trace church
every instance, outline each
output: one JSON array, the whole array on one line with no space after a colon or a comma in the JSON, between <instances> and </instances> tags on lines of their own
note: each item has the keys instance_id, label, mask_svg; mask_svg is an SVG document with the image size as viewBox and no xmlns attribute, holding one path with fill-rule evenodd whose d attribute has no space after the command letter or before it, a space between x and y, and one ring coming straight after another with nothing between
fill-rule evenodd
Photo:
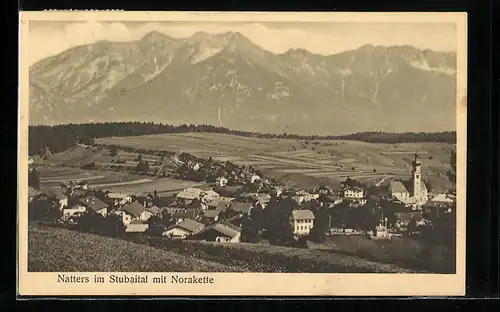
<instances>
[{"instance_id":1,"label":"church","mask_svg":"<svg viewBox=\"0 0 500 312\"><path fill-rule=\"evenodd\" d=\"M414 160L412 163L413 168L412 173L412 178L408 181L392 181L389 187L389 197L396 199L400 201L404 204L414 206L420 206L426 203L428 199L427 188L425 184L422 180L421 169L421 161L416 153Z\"/></svg>"}]
</instances>

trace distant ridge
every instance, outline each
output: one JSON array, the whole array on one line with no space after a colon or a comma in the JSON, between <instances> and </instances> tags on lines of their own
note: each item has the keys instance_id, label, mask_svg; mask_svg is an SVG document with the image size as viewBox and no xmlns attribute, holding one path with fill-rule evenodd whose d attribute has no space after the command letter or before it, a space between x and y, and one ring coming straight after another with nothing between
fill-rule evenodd
<instances>
[{"instance_id":1,"label":"distant ridge","mask_svg":"<svg viewBox=\"0 0 500 312\"><path fill-rule=\"evenodd\" d=\"M274 54L257 45L241 34L230 32L215 34L199 32L188 38L176 39L157 32L151 32L139 40L124 42L101 41L72 48L37 62L30 67L29 81L30 123L50 125L65 123L104 122L111 120L155 121L164 123L207 124L253 132L289 132L307 134L331 135L381 129L388 132L428 132L451 131L455 129L456 85L456 54L452 52L438 52L406 45L394 46L380 46L366 45L356 49L330 55L315 54L305 49L292 49L280 54Z\"/></svg>"},{"instance_id":2,"label":"distant ridge","mask_svg":"<svg viewBox=\"0 0 500 312\"><path fill-rule=\"evenodd\" d=\"M378 131L353 133L349 134L324 136L314 135L301 135L285 133L280 134L243 131L210 125L196 125L192 124L172 125L149 122L108 122L104 123L93 123L69 124L50 126L43 125L29 126L29 155L37 154L49 148L51 152L60 152L72 147L78 143L92 142L93 139L114 136L119 137L173 133L215 133L258 138L272 138L302 140L354 140L373 143L385 143L392 144L401 143L434 142L456 144L456 131L450 131L429 133L421 132L390 133Z\"/></svg>"}]
</instances>

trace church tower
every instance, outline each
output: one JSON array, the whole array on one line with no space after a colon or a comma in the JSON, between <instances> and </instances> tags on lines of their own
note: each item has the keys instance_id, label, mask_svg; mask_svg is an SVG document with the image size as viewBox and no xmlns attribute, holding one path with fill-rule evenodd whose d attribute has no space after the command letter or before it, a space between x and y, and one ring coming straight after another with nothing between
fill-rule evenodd
<instances>
[{"instance_id":1,"label":"church tower","mask_svg":"<svg viewBox=\"0 0 500 312\"><path fill-rule=\"evenodd\" d=\"M422 180L421 173L421 162L417 154L415 154L415 157L413 163L412 161L413 168L412 173L413 177L413 197L417 198L420 196L421 192L421 178Z\"/></svg>"}]
</instances>

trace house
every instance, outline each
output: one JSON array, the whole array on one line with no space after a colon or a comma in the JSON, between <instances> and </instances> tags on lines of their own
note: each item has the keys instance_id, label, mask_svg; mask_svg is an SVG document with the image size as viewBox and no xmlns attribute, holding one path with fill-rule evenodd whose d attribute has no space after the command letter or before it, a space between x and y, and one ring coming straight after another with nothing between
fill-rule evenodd
<instances>
[{"instance_id":1,"label":"house","mask_svg":"<svg viewBox=\"0 0 500 312\"><path fill-rule=\"evenodd\" d=\"M71 217L78 217L83 214L87 211L87 208L84 206L80 205L76 205L72 207L65 207L62 211L63 213L63 217L61 217L65 220L67 220Z\"/></svg>"},{"instance_id":2,"label":"house","mask_svg":"<svg viewBox=\"0 0 500 312\"><path fill-rule=\"evenodd\" d=\"M137 220L146 221L153 215L151 212L147 211L145 207L135 200L134 202L125 205L116 211L114 213L122 217L123 224L126 225L130 224L133 220Z\"/></svg>"},{"instance_id":3,"label":"house","mask_svg":"<svg viewBox=\"0 0 500 312\"><path fill-rule=\"evenodd\" d=\"M251 208L252 204L253 203L245 203L236 201L232 201L229 205L229 208L233 211L238 213L247 214L248 214Z\"/></svg>"},{"instance_id":4,"label":"house","mask_svg":"<svg viewBox=\"0 0 500 312\"><path fill-rule=\"evenodd\" d=\"M30 165L34 163L34 159L31 157L29 157L28 160L28 165Z\"/></svg>"},{"instance_id":5,"label":"house","mask_svg":"<svg viewBox=\"0 0 500 312\"><path fill-rule=\"evenodd\" d=\"M44 193L48 199L54 202L56 202L60 210L62 210L66 207L68 206L68 198L69 197L64 194L62 189L54 188L46 190L45 190L41 193Z\"/></svg>"},{"instance_id":6,"label":"house","mask_svg":"<svg viewBox=\"0 0 500 312\"><path fill-rule=\"evenodd\" d=\"M219 210L203 210L201 213L201 217L209 222L214 222L218 221L220 212Z\"/></svg>"},{"instance_id":7,"label":"house","mask_svg":"<svg viewBox=\"0 0 500 312\"><path fill-rule=\"evenodd\" d=\"M206 241L219 242L225 242L236 243L240 242L241 232L241 228L233 225L217 223L218 224L211 225L204 228L198 232L191 235L187 237L187 239L194 240Z\"/></svg>"},{"instance_id":8,"label":"house","mask_svg":"<svg viewBox=\"0 0 500 312\"><path fill-rule=\"evenodd\" d=\"M293 227L294 234L299 235L308 235L313 226L315 217L314 214L311 210L293 210L290 219L290 221Z\"/></svg>"},{"instance_id":9,"label":"house","mask_svg":"<svg viewBox=\"0 0 500 312\"><path fill-rule=\"evenodd\" d=\"M183 210L179 210L170 214L171 217L176 223L177 224L187 219L198 219L200 215L201 215L203 210L199 209L191 209L189 210L185 209Z\"/></svg>"},{"instance_id":10,"label":"house","mask_svg":"<svg viewBox=\"0 0 500 312\"><path fill-rule=\"evenodd\" d=\"M353 186L347 186L343 188L342 193L344 198L347 199L360 199L364 198L364 191L361 187Z\"/></svg>"},{"instance_id":11,"label":"house","mask_svg":"<svg viewBox=\"0 0 500 312\"><path fill-rule=\"evenodd\" d=\"M228 181L229 180L225 177L221 176L221 177L216 178L216 185L220 187L225 187L227 185Z\"/></svg>"},{"instance_id":12,"label":"house","mask_svg":"<svg viewBox=\"0 0 500 312\"><path fill-rule=\"evenodd\" d=\"M442 193L433 197L430 201L435 203L444 204L451 204L455 203L455 200L453 196L449 194Z\"/></svg>"},{"instance_id":13,"label":"house","mask_svg":"<svg viewBox=\"0 0 500 312\"><path fill-rule=\"evenodd\" d=\"M171 226L164 231L162 235L174 239L183 239L190 235L199 231L204 228L204 225L194 220L190 219L186 219L179 223Z\"/></svg>"},{"instance_id":14,"label":"house","mask_svg":"<svg viewBox=\"0 0 500 312\"><path fill-rule=\"evenodd\" d=\"M153 216L156 216L161 217L163 212L163 209L157 206L153 206L145 209L146 213L150 213L152 217Z\"/></svg>"},{"instance_id":15,"label":"house","mask_svg":"<svg viewBox=\"0 0 500 312\"><path fill-rule=\"evenodd\" d=\"M318 193L321 195L326 196L332 194L332 189L326 186L320 186L318 189Z\"/></svg>"},{"instance_id":16,"label":"house","mask_svg":"<svg viewBox=\"0 0 500 312\"><path fill-rule=\"evenodd\" d=\"M177 194L176 197L178 199L188 200L201 199L201 195L204 191L200 189L196 188L186 188Z\"/></svg>"},{"instance_id":17,"label":"house","mask_svg":"<svg viewBox=\"0 0 500 312\"><path fill-rule=\"evenodd\" d=\"M410 194L403 183L400 181L391 181L389 189L389 197L398 199L399 200L403 202L410 198Z\"/></svg>"},{"instance_id":18,"label":"house","mask_svg":"<svg viewBox=\"0 0 500 312\"><path fill-rule=\"evenodd\" d=\"M77 206L81 206L85 207L88 212L92 211L92 212L100 214L104 217L107 215L108 211L108 205L94 196L90 196L79 199L78 202ZM79 209L75 207L74 207L74 209Z\"/></svg>"},{"instance_id":19,"label":"house","mask_svg":"<svg viewBox=\"0 0 500 312\"><path fill-rule=\"evenodd\" d=\"M312 194L304 190L301 190L297 192L291 198L299 204L300 204L304 202L308 202L314 199L315 199L319 198L319 194Z\"/></svg>"},{"instance_id":20,"label":"house","mask_svg":"<svg viewBox=\"0 0 500 312\"><path fill-rule=\"evenodd\" d=\"M231 202L236 198L219 196L219 197L211 199L211 200L206 203L207 207L207 209L211 210L215 210L216 209L222 212L226 210Z\"/></svg>"},{"instance_id":21,"label":"house","mask_svg":"<svg viewBox=\"0 0 500 312\"><path fill-rule=\"evenodd\" d=\"M250 178L250 183L252 183L252 184L257 182L261 180L261 177L259 175L253 174Z\"/></svg>"},{"instance_id":22,"label":"house","mask_svg":"<svg viewBox=\"0 0 500 312\"><path fill-rule=\"evenodd\" d=\"M107 198L113 202L115 206L120 207L129 203L132 203L132 198L130 195L122 193L109 193L106 195L106 199Z\"/></svg>"},{"instance_id":23,"label":"house","mask_svg":"<svg viewBox=\"0 0 500 312\"><path fill-rule=\"evenodd\" d=\"M397 221L398 224L403 227L407 227L410 221L413 219L415 220L417 225L424 225L425 223L422 216L422 212L397 212L395 214Z\"/></svg>"},{"instance_id":24,"label":"house","mask_svg":"<svg viewBox=\"0 0 500 312\"><path fill-rule=\"evenodd\" d=\"M274 188L276 193L276 197L277 195L278 197L283 193L284 189L284 187L282 186L275 186Z\"/></svg>"},{"instance_id":25,"label":"house","mask_svg":"<svg viewBox=\"0 0 500 312\"><path fill-rule=\"evenodd\" d=\"M139 220L135 219L137 220L133 220L126 226L125 233L144 233L148 230L149 226L147 222L143 220Z\"/></svg>"},{"instance_id":26,"label":"house","mask_svg":"<svg viewBox=\"0 0 500 312\"><path fill-rule=\"evenodd\" d=\"M209 201L220 196L218 193L212 190L208 190L201 193L200 192L200 197L204 202Z\"/></svg>"},{"instance_id":27,"label":"house","mask_svg":"<svg viewBox=\"0 0 500 312\"><path fill-rule=\"evenodd\" d=\"M266 194L261 193L257 194L255 198L258 204L259 203L263 209L265 208L270 201L271 199L271 195L267 194Z\"/></svg>"},{"instance_id":28,"label":"house","mask_svg":"<svg viewBox=\"0 0 500 312\"><path fill-rule=\"evenodd\" d=\"M326 202L330 203L330 207L332 207L341 203L342 202L342 198L338 195L334 193L327 195L323 197Z\"/></svg>"}]
</instances>

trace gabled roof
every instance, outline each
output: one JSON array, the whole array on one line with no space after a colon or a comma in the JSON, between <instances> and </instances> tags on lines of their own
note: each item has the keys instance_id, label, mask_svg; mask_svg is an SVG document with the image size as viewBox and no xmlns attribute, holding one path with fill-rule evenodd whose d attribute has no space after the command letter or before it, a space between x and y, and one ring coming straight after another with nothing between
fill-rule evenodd
<instances>
[{"instance_id":1,"label":"gabled roof","mask_svg":"<svg viewBox=\"0 0 500 312\"><path fill-rule=\"evenodd\" d=\"M204 228L196 234L196 236L200 236L207 232L211 230L219 233L227 237L233 238L237 236L241 231L242 230L235 226L230 226L226 224L217 223L217 224L212 225Z\"/></svg>"},{"instance_id":2,"label":"gabled roof","mask_svg":"<svg viewBox=\"0 0 500 312\"><path fill-rule=\"evenodd\" d=\"M173 225L168 228L167 227L167 231L174 228L179 228L183 229L192 233L201 230L204 226L203 224L191 219L187 219L177 224Z\"/></svg>"},{"instance_id":3,"label":"gabled roof","mask_svg":"<svg viewBox=\"0 0 500 312\"><path fill-rule=\"evenodd\" d=\"M139 217L144 210L145 208L144 206L140 204L136 201L133 202L128 204L124 206L119 209L121 211L123 211L135 217Z\"/></svg>"},{"instance_id":4,"label":"gabled roof","mask_svg":"<svg viewBox=\"0 0 500 312\"><path fill-rule=\"evenodd\" d=\"M248 213L252 204L250 203L245 203L234 201L230 203L230 207L233 211L238 212L244 213Z\"/></svg>"},{"instance_id":5,"label":"gabled roof","mask_svg":"<svg viewBox=\"0 0 500 312\"><path fill-rule=\"evenodd\" d=\"M202 213L204 217L210 218L214 218L219 215L220 211L218 210L203 210Z\"/></svg>"},{"instance_id":6,"label":"gabled roof","mask_svg":"<svg viewBox=\"0 0 500 312\"><path fill-rule=\"evenodd\" d=\"M128 197L130 197L130 195L122 193L108 193L107 196L108 198L113 199L124 199Z\"/></svg>"},{"instance_id":7,"label":"gabled roof","mask_svg":"<svg viewBox=\"0 0 500 312\"><path fill-rule=\"evenodd\" d=\"M408 191L405 186L401 181L391 181L390 184L390 189L392 193L400 193L407 192L408 194Z\"/></svg>"},{"instance_id":8,"label":"gabled roof","mask_svg":"<svg viewBox=\"0 0 500 312\"><path fill-rule=\"evenodd\" d=\"M162 213L163 209L159 207L155 206L147 208L146 207L146 211L150 212L154 214L158 214Z\"/></svg>"},{"instance_id":9,"label":"gabled roof","mask_svg":"<svg viewBox=\"0 0 500 312\"><path fill-rule=\"evenodd\" d=\"M190 199L200 198L200 196L203 191L203 190L196 188L187 188L183 190L176 195L177 198Z\"/></svg>"},{"instance_id":10,"label":"gabled roof","mask_svg":"<svg viewBox=\"0 0 500 312\"><path fill-rule=\"evenodd\" d=\"M454 201L453 198L450 196L446 194L439 194L437 195L430 200L433 202L451 203L455 202Z\"/></svg>"},{"instance_id":11,"label":"gabled roof","mask_svg":"<svg viewBox=\"0 0 500 312\"><path fill-rule=\"evenodd\" d=\"M208 191L203 191L201 194L202 197L218 197L219 195L218 193L212 190L206 190Z\"/></svg>"},{"instance_id":12,"label":"gabled roof","mask_svg":"<svg viewBox=\"0 0 500 312\"><path fill-rule=\"evenodd\" d=\"M134 220L126 227L125 232L130 233L143 233L147 231L149 227L149 225L145 222L141 220Z\"/></svg>"},{"instance_id":13,"label":"gabled roof","mask_svg":"<svg viewBox=\"0 0 500 312\"><path fill-rule=\"evenodd\" d=\"M294 210L293 209L292 214L293 219L298 220L309 219L313 219L315 218L314 213L310 210Z\"/></svg>"},{"instance_id":14,"label":"gabled roof","mask_svg":"<svg viewBox=\"0 0 500 312\"><path fill-rule=\"evenodd\" d=\"M108 208L108 205L94 196L87 196L89 197L80 198L78 202L82 205L94 211L98 211L103 209Z\"/></svg>"}]
</instances>

